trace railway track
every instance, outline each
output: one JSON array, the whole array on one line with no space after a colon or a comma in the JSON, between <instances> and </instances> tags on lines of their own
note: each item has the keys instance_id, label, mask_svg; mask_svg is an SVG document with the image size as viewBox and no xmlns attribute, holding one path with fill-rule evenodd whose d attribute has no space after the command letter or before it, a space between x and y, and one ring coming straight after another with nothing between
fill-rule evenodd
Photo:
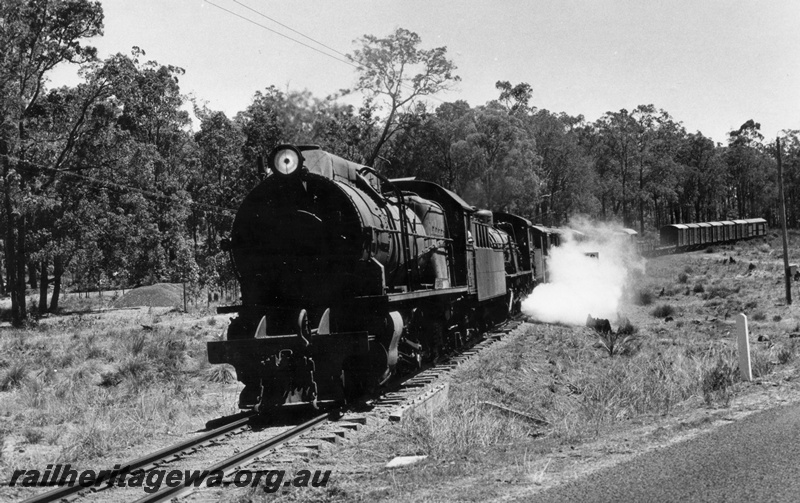
<instances>
[{"instance_id":1,"label":"railway track","mask_svg":"<svg viewBox=\"0 0 800 503\"><path fill-rule=\"evenodd\" d=\"M192 453L221 438L243 432L247 427L254 414L249 412L235 415L238 419L189 440L172 445L126 463L119 464L120 469L114 470L108 470L108 475L100 479L101 483L97 486L85 487L78 484L74 485L65 485L53 490L25 499L22 503L45 503L69 499L83 493L94 492L107 488L111 480L122 473L123 469L127 469L127 473L134 473L138 471L148 471L170 461L176 457Z\"/></svg>"},{"instance_id":2,"label":"railway track","mask_svg":"<svg viewBox=\"0 0 800 503\"><path fill-rule=\"evenodd\" d=\"M41 503L70 500L112 488L114 484L114 478L123 472L132 475L140 471L147 472L176 460L192 454L221 440L244 432L249 429L256 413L249 412L236 415L233 421L189 440L165 448L121 465L119 470L109 470L101 483L90 487L76 486L64 486L26 499L22 503ZM389 385L383 393L368 402L371 408L370 414L377 416L389 416L388 420L397 420L404 404L412 401L432 385L462 364L475 357L519 325L518 319L512 319L495 327L481 340L458 353L408 375ZM301 424L258 443L204 469L207 473L220 472L227 478L265 454L325 423L332 416L338 416L341 412L338 408L316 416ZM136 503L149 503L167 501L185 496L203 486L187 485L182 482L177 485L164 487L137 500ZM334 431L332 438L345 436L346 432Z\"/></svg>"},{"instance_id":3,"label":"railway track","mask_svg":"<svg viewBox=\"0 0 800 503\"><path fill-rule=\"evenodd\" d=\"M227 477L239 468L250 463L260 456L309 431L339 411L334 410L317 416L300 425L279 434L246 450L236 454L217 463L207 469L209 473L217 471L221 472ZM165 487L154 493L139 499L134 503L156 503L182 497L192 492L197 488L181 484L173 487Z\"/></svg>"}]
</instances>

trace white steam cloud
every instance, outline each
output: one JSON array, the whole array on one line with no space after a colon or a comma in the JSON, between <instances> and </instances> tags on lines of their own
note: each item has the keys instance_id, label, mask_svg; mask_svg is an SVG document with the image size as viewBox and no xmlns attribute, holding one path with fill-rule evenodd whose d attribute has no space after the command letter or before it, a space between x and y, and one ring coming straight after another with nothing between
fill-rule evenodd
<instances>
[{"instance_id":1,"label":"white steam cloud","mask_svg":"<svg viewBox=\"0 0 800 503\"><path fill-rule=\"evenodd\" d=\"M534 319L544 322L585 325L588 316L616 321L630 271L643 268L644 262L630 242L619 234L621 227L604 224L591 223L585 220L572 220L569 227L584 233L586 238L581 240L568 236L563 239L560 246L551 249L548 259L548 283L539 284L522 303L522 311ZM599 253L599 258L593 258L585 254L594 252Z\"/></svg>"}]
</instances>

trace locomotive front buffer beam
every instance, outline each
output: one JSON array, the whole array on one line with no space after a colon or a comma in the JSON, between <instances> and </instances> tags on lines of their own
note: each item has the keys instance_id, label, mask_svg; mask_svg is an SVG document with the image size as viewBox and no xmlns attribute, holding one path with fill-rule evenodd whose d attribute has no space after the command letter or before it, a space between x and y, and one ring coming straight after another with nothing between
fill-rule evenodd
<instances>
[{"instance_id":1,"label":"locomotive front buffer beam","mask_svg":"<svg viewBox=\"0 0 800 503\"><path fill-rule=\"evenodd\" d=\"M272 408L284 408L308 405L319 408L344 402L346 396L345 385L348 369L352 378L368 378L368 374L382 371L376 368L360 368L359 362L372 362L370 367L377 367L374 357L382 354L385 358L377 358L386 362L386 352L366 331L322 334L314 333L304 338L294 334L221 341L207 342L208 358L210 364L230 364L235 368L238 380L246 384L240 396L239 408L254 408L263 413Z\"/></svg>"}]
</instances>

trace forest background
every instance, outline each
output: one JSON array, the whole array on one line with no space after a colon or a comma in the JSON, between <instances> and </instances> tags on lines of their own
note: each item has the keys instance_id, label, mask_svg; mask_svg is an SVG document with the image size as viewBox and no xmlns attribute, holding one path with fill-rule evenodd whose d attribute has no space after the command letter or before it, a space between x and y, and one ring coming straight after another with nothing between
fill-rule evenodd
<instances>
[{"instance_id":1,"label":"forest background","mask_svg":"<svg viewBox=\"0 0 800 503\"><path fill-rule=\"evenodd\" d=\"M441 184L479 207L516 213L548 226L564 225L575 215L616 222L648 235L663 224L758 217L778 225L777 142L762 136L757 118L743 117L741 127L729 133L725 145L686 130L678 118L650 103L607 113L595 121L546 110L531 103L533 89L529 83L496 82L497 98L477 107L460 100L445 103L436 96L458 83L457 62L449 58L446 47L427 48L416 33L400 28L385 36L363 35L347 58L354 68L354 87L321 97L302 90L281 90L267 82L245 109L230 117L180 93L182 68L149 60L141 48L100 60L89 39L103 34L102 5L85 0L6 0L0 3L0 198L0 295L11 295L11 322L20 326L32 315L59 311L59 297L64 286L84 290L134 286L159 282L185 282L193 293L231 288L235 276L218 242L228 233L238 202L261 180L256 161L279 143L315 144L339 156L374 167L389 178L413 176ZM780 133L788 225L797 228L800 215L800 130ZM50 87L48 75L64 62L80 65L81 83L68 87ZM26 289L39 289L39 301L26 306Z\"/></svg>"}]
</instances>

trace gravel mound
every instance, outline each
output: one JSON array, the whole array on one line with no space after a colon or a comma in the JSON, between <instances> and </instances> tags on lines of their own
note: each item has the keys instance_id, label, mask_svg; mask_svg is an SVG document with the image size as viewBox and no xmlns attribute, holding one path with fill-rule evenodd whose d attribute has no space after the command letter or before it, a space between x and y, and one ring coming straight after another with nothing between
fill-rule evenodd
<instances>
[{"instance_id":1,"label":"gravel mound","mask_svg":"<svg viewBox=\"0 0 800 503\"><path fill-rule=\"evenodd\" d=\"M153 285L136 288L128 292L113 303L113 306L118 308L131 307L183 307L183 290L181 284L158 283Z\"/></svg>"}]
</instances>

